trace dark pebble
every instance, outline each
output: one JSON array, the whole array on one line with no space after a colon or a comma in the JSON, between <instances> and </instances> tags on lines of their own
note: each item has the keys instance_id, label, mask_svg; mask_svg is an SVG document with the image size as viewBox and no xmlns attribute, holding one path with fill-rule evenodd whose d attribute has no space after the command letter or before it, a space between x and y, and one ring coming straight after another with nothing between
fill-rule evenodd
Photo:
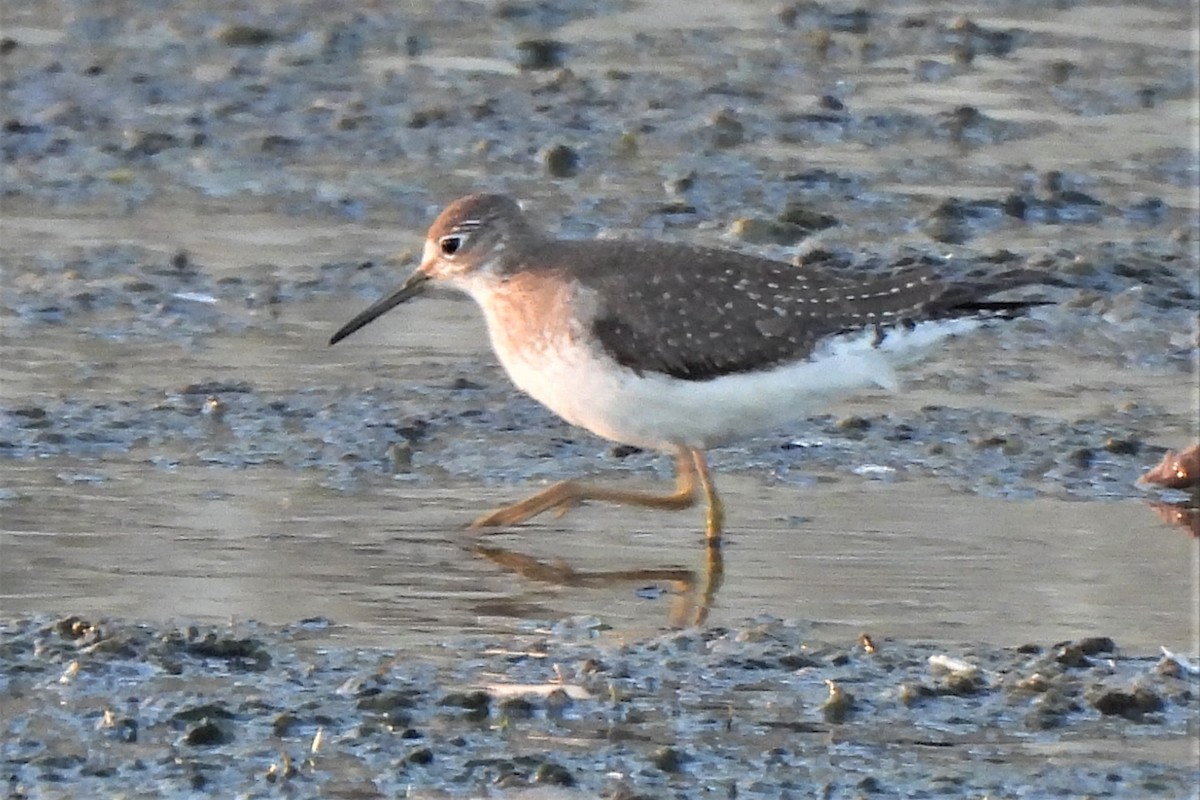
<instances>
[{"instance_id":1,"label":"dark pebble","mask_svg":"<svg viewBox=\"0 0 1200 800\"><path fill-rule=\"evenodd\" d=\"M266 45L275 39L275 33L268 29L256 26L234 24L223 27L217 34L218 40L230 47L250 47Z\"/></svg>"},{"instance_id":2,"label":"dark pebble","mask_svg":"<svg viewBox=\"0 0 1200 800\"><path fill-rule=\"evenodd\" d=\"M825 213L812 209L799 201L789 201L778 217L780 222L798 226L812 233L839 225L837 218Z\"/></svg>"},{"instance_id":3,"label":"dark pebble","mask_svg":"<svg viewBox=\"0 0 1200 800\"><path fill-rule=\"evenodd\" d=\"M912 707L918 705L924 700L938 696L938 692L927 686L921 683L913 681L908 681L901 684L898 693L898 698L903 705L907 707Z\"/></svg>"},{"instance_id":4,"label":"dark pebble","mask_svg":"<svg viewBox=\"0 0 1200 800\"><path fill-rule=\"evenodd\" d=\"M127 743L136 743L138 739L139 725L138 720L126 717L117 721L115 725L115 735L121 741Z\"/></svg>"},{"instance_id":5,"label":"dark pebble","mask_svg":"<svg viewBox=\"0 0 1200 800\"><path fill-rule=\"evenodd\" d=\"M791 653L783 655L779 659L779 666L785 669L796 670L807 668L815 668L823 666L822 662L818 659L805 655L797 653Z\"/></svg>"},{"instance_id":6,"label":"dark pebble","mask_svg":"<svg viewBox=\"0 0 1200 800\"><path fill-rule=\"evenodd\" d=\"M183 142L176 136L166 132L150 131L137 134L128 152L133 155L153 156L168 149L178 147Z\"/></svg>"},{"instance_id":7,"label":"dark pebble","mask_svg":"<svg viewBox=\"0 0 1200 800\"><path fill-rule=\"evenodd\" d=\"M526 699L519 697L511 697L503 700L498 703L498 711L503 715L513 719L525 719L531 717L534 712L534 706Z\"/></svg>"},{"instance_id":8,"label":"dark pebble","mask_svg":"<svg viewBox=\"0 0 1200 800\"><path fill-rule=\"evenodd\" d=\"M796 244L808 236L811 232L800 226L768 219L746 217L734 220L730 227L730 233L742 241L752 244L773 244L786 246Z\"/></svg>"},{"instance_id":9,"label":"dark pebble","mask_svg":"<svg viewBox=\"0 0 1200 800\"><path fill-rule=\"evenodd\" d=\"M450 118L450 114L444 107L438 106L432 106L414 111L409 118L408 126L413 129L422 129L434 124L447 122Z\"/></svg>"},{"instance_id":10,"label":"dark pebble","mask_svg":"<svg viewBox=\"0 0 1200 800\"><path fill-rule=\"evenodd\" d=\"M568 769L554 762L544 762L537 767L532 776L532 783L570 787L575 785L575 779Z\"/></svg>"},{"instance_id":11,"label":"dark pebble","mask_svg":"<svg viewBox=\"0 0 1200 800\"><path fill-rule=\"evenodd\" d=\"M217 719L232 719L234 715L218 703L209 703L187 708L177 712L171 717L174 721L189 722Z\"/></svg>"},{"instance_id":12,"label":"dark pebble","mask_svg":"<svg viewBox=\"0 0 1200 800\"><path fill-rule=\"evenodd\" d=\"M667 773L676 773L680 771L683 764L690 760L690 756L675 748L667 746L658 749L651 754L651 763L658 769Z\"/></svg>"},{"instance_id":13,"label":"dark pebble","mask_svg":"<svg viewBox=\"0 0 1200 800\"><path fill-rule=\"evenodd\" d=\"M946 676L941 686L942 693L954 696L968 696L977 694L985 688L985 682L981 675L973 673L953 672Z\"/></svg>"},{"instance_id":14,"label":"dark pebble","mask_svg":"<svg viewBox=\"0 0 1200 800\"><path fill-rule=\"evenodd\" d=\"M1071 464L1081 469L1087 469L1091 467L1094 456L1094 451L1089 448L1080 448L1070 453L1069 460Z\"/></svg>"},{"instance_id":15,"label":"dark pebble","mask_svg":"<svg viewBox=\"0 0 1200 800\"><path fill-rule=\"evenodd\" d=\"M1087 655L1078 644L1073 643L1061 646L1055 656L1055 661L1062 666L1069 668L1081 668L1091 666L1091 661L1085 656Z\"/></svg>"},{"instance_id":16,"label":"dark pebble","mask_svg":"<svg viewBox=\"0 0 1200 800\"><path fill-rule=\"evenodd\" d=\"M491 700L490 695L482 691L473 691L471 692L453 692L444 696L440 702L442 706L456 707L473 709L489 707Z\"/></svg>"},{"instance_id":17,"label":"dark pebble","mask_svg":"<svg viewBox=\"0 0 1200 800\"><path fill-rule=\"evenodd\" d=\"M182 649L188 655L199 658L208 658L228 661L230 667L247 671L266 671L271 665L271 658L260 641L248 638L244 639L221 638L214 634L209 634L202 640L186 643Z\"/></svg>"},{"instance_id":18,"label":"dark pebble","mask_svg":"<svg viewBox=\"0 0 1200 800\"><path fill-rule=\"evenodd\" d=\"M516 47L517 51L517 66L523 70L548 70L561 67L565 61L566 47L564 43L553 39L530 39L519 42Z\"/></svg>"},{"instance_id":19,"label":"dark pebble","mask_svg":"<svg viewBox=\"0 0 1200 800\"><path fill-rule=\"evenodd\" d=\"M294 729L299 722L298 718L290 712L281 712L274 720L272 724L272 730L274 735L278 737L285 737Z\"/></svg>"},{"instance_id":20,"label":"dark pebble","mask_svg":"<svg viewBox=\"0 0 1200 800\"><path fill-rule=\"evenodd\" d=\"M1107 439L1104 445L1104 449L1111 453L1121 455L1135 455L1141 450L1141 442L1130 439L1120 439L1116 437Z\"/></svg>"},{"instance_id":21,"label":"dark pebble","mask_svg":"<svg viewBox=\"0 0 1200 800\"><path fill-rule=\"evenodd\" d=\"M730 109L722 109L715 114L706 129L710 137L712 145L720 149L726 149L738 146L745 141L745 126L738 118L735 112Z\"/></svg>"},{"instance_id":22,"label":"dark pebble","mask_svg":"<svg viewBox=\"0 0 1200 800\"><path fill-rule=\"evenodd\" d=\"M301 143L299 139L278 134L268 134L262 138L259 146L261 151L266 154L289 154L295 151L299 147Z\"/></svg>"},{"instance_id":23,"label":"dark pebble","mask_svg":"<svg viewBox=\"0 0 1200 800\"><path fill-rule=\"evenodd\" d=\"M1084 655L1095 655L1101 653L1113 653L1117 649L1114 640L1109 637L1092 637L1084 638L1075 644Z\"/></svg>"},{"instance_id":24,"label":"dark pebble","mask_svg":"<svg viewBox=\"0 0 1200 800\"><path fill-rule=\"evenodd\" d=\"M884 791L878 780L872 776L868 776L859 781L857 787L858 791L869 794L879 793Z\"/></svg>"},{"instance_id":25,"label":"dark pebble","mask_svg":"<svg viewBox=\"0 0 1200 800\"><path fill-rule=\"evenodd\" d=\"M580 165L580 158L576 150L564 144L557 144L548 148L543 154L543 162L547 171L551 176L559 178L572 177L578 173Z\"/></svg>"},{"instance_id":26,"label":"dark pebble","mask_svg":"<svg viewBox=\"0 0 1200 800\"><path fill-rule=\"evenodd\" d=\"M408 754L405 760L409 763L422 765L432 763L434 756L432 751L429 747L416 748Z\"/></svg>"},{"instance_id":27,"label":"dark pebble","mask_svg":"<svg viewBox=\"0 0 1200 800\"><path fill-rule=\"evenodd\" d=\"M183 742L188 745L195 746L215 746L228 743L233 739L232 734L215 721L209 718L205 718L200 721L188 726L183 737Z\"/></svg>"},{"instance_id":28,"label":"dark pebble","mask_svg":"<svg viewBox=\"0 0 1200 800\"><path fill-rule=\"evenodd\" d=\"M364 695L357 700L356 707L360 710L384 713L392 712L398 709L412 709L416 704L416 692L402 691L381 691ZM449 704L444 700L443 705Z\"/></svg>"},{"instance_id":29,"label":"dark pebble","mask_svg":"<svg viewBox=\"0 0 1200 800\"><path fill-rule=\"evenodd\" d=\"M1102 693L1092 701L1092 706L1105 715L1118 715L1134 721L1140 721L1144 714L1161 711L1164 706L1162 698L1156 693L1148 688L1139 686L1130 691L1112 690Z\"/></svg>"},{"instance_id":30,"label":"dark pebble","mask_svg":"<svg viewBox=\"0 0 1200 800\"><path fill-rule=\"evenodd\" d=\"M479 721L488 718L491 698L486 692L478 691L471 692L454 692L446 695L440 702L441 706L449 708L463 709L467 712L465 716L468 720Z\"/></svg>"}]
</instances>

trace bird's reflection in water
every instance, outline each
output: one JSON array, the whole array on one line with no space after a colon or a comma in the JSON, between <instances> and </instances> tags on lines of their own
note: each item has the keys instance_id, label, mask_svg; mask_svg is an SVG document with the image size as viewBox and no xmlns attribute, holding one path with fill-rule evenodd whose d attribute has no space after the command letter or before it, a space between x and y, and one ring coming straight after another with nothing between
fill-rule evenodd
<instances>
[{"instance_id":1,"label":"bird's reflection in water","mask_svg":"<svg viewBox=\"0 0 1200 800\"><path fill-rule=\"evenodd\" d=\"M668 619L669 624L674 627L702 626L706 621L724 577L724 562L720 547L706 547L706 561L702 576L692 569L666 567L612 570L584 570L576 569L560 559L545 561L505 548L475 543L469 546L471 552L527 579L566 587L599 588L647 582L662 582L670 584L674 594Z\"/></svg>"}]
</instances>

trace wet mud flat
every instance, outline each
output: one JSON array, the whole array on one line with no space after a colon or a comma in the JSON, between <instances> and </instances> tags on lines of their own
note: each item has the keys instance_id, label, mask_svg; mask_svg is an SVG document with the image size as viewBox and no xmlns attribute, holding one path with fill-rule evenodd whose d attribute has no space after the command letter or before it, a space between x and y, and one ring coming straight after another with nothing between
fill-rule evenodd
<instances>
[{"instance_id":1,"label":"wet mud flat","mask_svg":"<svg viewBox=\"0 0 1200 800\"><path fill-rule=\"evenodd\" d=\"M6 790L11 797L186 796L200 791L251 796L668 796L1196 796L1197 678L1157 645L1196 655L1196 541L1173 522L1189 497L1135 487L1138 475L1197 436L1198 270L1195 8L1190 2L933 5L437 2L331 9L325 4L19 3L0 8L3 194L0 198L0 698ZM487 540L492 559L457 546L462 522L543 482L586 475L632 484L667 478L663 459L594 440L514 392L488 352L476 311L461 299L437 295L330 351L327 335L411 268L435 209L466 191L512 192L563 236L650 236L745 249L851 275L925 262L956 276L1025 263L1053 275L1048 308L956 343L908 374L903 395L868 393L711 456L731 514L725 578L700 627L662 633L671 619L642 586L545 588L529 575L627 574L634 565L695 568L698 519L587 508Z\"/></svg>"},{"instance_id":2,"label":"wet mud flat","mask_svg":"<svg viewBox=\"0 0 1200 800\"><path fill-rule=\"evenodd\" d=\"M1175 656L1128 656L1108 637L1003 648L976 645L952 647L869 637L825 642L803 624L764 619L733 628L681 631L622 641L594 616L526 625L518 635L459 639L435 657L328 646L334 624L315 618L282 628L257 625L181 627L70 617L8 620L0 625L0 651L6 724L3 764L8 797L187 796L195 792L244 796L393 797L744 797L1192 797L1200 777L1196 756L1200 674Z\"/></svg>"}]
</instances>

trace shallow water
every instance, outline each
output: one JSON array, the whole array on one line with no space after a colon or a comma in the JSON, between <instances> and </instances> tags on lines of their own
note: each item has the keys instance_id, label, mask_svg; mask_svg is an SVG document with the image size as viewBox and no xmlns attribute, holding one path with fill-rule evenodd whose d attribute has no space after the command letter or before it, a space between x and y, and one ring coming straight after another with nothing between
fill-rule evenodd
<instances>
[{"instance_id":1,"label":"shallow water","mask_svg":"<svg viewBox=\"0 0 1200 800\"><path fill-rule=\"evenodd\" d=\"M256 619L276 624L319 615L340 624L339 638L401 649L441 641L461 632L506 632L523 620L595 615L621 635L645 633L675 622L698 590L705 569L698 510L673 514L585 506L564 519L480 537L461 529L479 510L511 499L519 487L484 488L459 481L432 489L385 485L348 495L322 488L305 475L283 470L105 468L105 480L93 484L77 465L41 463L10 472L11 488L38 501L9 505L4 522L3 603L6 613L99 613L138 618ZM814 621L825 636L852 636L863 631L910 639L957 642L979 639L1009 645L1103 634L1136 651L1195 649L1197 541L1163 525L1141 502L1006 501L963 495L921 481L818 484L798 489L740 477L721 481L731 518L725 549L725 578L715 597L708 623L721 626L761 614ZM523 577L472 552L477 543L576 571L569 586ZM612 573L647 569L692 571L696 584L689 589L673 581Z\"/></svg>"}]
</instances>

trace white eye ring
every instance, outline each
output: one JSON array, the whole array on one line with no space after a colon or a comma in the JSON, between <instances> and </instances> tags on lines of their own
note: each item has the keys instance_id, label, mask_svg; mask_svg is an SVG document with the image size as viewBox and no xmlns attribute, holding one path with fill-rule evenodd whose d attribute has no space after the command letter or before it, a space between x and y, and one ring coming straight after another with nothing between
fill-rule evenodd
<instances>
[{"instance_id":1,"label":"white eye ring","mask_svg":"<svg viewBox=\"0 0 1200 800\"><path fill-rule=\"evenodd\" d=\"M459 252L466 239L464 235L452 234L439 238L438 243L439 250L443 256L452 257Z\"/></svg>"}]
</instances>

